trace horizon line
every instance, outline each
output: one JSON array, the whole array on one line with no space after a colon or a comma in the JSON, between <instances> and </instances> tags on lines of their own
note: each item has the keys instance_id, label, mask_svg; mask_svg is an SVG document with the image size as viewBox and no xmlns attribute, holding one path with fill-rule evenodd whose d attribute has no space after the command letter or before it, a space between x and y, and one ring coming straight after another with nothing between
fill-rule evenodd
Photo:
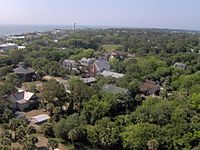
<instances>
[{"instance_id":1,"label":"horizon line","mask_svg":"<svg viewBox=\"0 0 200 150\"><path fill-rule=\"evenodd\" d=\"M128 25L95 25L89 24L91 25L85 24L78 24L76 25L78 29L78 25L79 26L87 28L91 28L91 29L96 27L97 28L102 29L107 28L107 29L111 28L116 29L124 29L122 28L127 29L153 29L164 30L168 30L185 31L200 31L200 29L192 29L182 28L178 28L162 27L136 27ZM5 25L12 26L62 26L62 27L66 26L70 27L71 25L72 27L75 25L71 24L0 24L0 26L7 26Z\"/></svg>"}]
</instances>

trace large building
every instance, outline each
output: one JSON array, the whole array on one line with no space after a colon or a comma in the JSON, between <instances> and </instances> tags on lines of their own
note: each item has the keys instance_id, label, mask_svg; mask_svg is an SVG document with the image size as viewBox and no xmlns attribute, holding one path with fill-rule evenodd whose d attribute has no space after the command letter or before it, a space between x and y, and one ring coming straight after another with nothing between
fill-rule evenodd
<instances>
[{"instance_id":1,"label":"large building","mask_svg":"<svg viewBox=\"0 0 200 150\"><path fill-rule=\"evenodd\" d=\"M0 45L0 51L5 52L12 49L18 49L18 45L13 43L8 43Z\"/></svg>"}]
</instances>

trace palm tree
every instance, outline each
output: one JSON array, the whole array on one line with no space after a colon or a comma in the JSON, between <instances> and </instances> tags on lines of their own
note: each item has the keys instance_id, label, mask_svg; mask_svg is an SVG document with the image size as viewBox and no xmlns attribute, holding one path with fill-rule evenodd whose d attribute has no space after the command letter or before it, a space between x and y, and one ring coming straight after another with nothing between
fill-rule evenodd
<instances>
[{"instance_id":1,"label":"palm tree","mask_svg":"<svg viewBox=\"0 0 200 150\"><path fill-rule=\"evenodd\" d=\"M9 131L10 130L4 130L4 131L1 136L0 141L0 145L9 146L11 146L12 140L12 136Z\"/></svg>"},{"instance_id":2,"label":"palm tree","mask_svg":"<svg viewBox=\"0 0 200 150\"><path fill-rule=\"evenodd\" d=\"M16 132L19 126L21 126L22 122L21 124L20 120L13 118L14 119L10 120L9 125L10 130L12 131L12 135L13 139L16 139Z\"/></svg>"},{"instance_id":3,"label":"palm tree","mask_svg":"<svg viewBox=\"0 0 200 150\"><path fill-rule=\"evenodd\" d=\"M68 135L68 139L72 141L72 144L74 144L74 141L77 140L79 132L78 134L78 131L75 129L73 129L69 131Z\"/></svg>"},{"instance_id":4,"label":"palm tree","mask_svg":"<svg viewBox=\"0 0 200 150\"><path fill-rule=\"evenodd\" d=\"M21 144L22 144L24 149L27 150L31 150L35 149L35 145L38 141L37 137L33 136L34 135L30 135L25 137L24 137Z\"/></svg>"},{"instance_id":5,"label":"palm tree","mask_svg":"<svg viewBox=\"0 0 200 150\"><path fill-rule=\"evenodd\" d=\"M157 140L153 140L155 139L148 141L147 145L149 150L157 150L158 148L159 142L158 144Z\"/></svg>"},{"instance_id":6,"label":"palm tree","mask_svg":"<svg viewBox=\"0 0 200 150\"><path fill-rule=\"evenodd\" d=\"M58 141L56 139L50 138L48 140L48 148L50 149L51 148L53 150L56 148L58 148Z\"/></svg>"},{"instance_id":7,"label":"palm tree","mask_svg":"<svg viewBox=\"0 0 200 150\"><path fill-rule=\"evenodd\" d=\"M54 107L55 107L53 103L49 103L46 105L46 109L50 116L53 116L53 111Z\"/></svg>"}]
</instances>

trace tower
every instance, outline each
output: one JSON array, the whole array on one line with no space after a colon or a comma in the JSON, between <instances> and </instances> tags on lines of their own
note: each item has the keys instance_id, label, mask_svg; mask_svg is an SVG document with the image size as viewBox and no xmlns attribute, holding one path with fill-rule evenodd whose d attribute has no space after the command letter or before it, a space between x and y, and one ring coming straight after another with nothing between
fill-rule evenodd
<instances>
[{"instance_id":1,"label":"tower","mask_svg":"<svg viewBox=\"0 0 200 150\"><path fill-rule=\"evenodd\" d=\"M74 31L76 31L76 21L74 24Z\"/></svg>"}]
</instances>

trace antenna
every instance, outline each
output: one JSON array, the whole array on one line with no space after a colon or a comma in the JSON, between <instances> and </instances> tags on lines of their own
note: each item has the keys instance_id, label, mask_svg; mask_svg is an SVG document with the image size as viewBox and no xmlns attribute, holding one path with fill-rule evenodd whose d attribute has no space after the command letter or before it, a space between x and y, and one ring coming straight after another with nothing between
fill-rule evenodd
<instances>
[{"instance_id":1,"label":"antenna","mask_svg":"<svg viewBox=\"0 0 200 150\"><path fill-rule=\"evenodd\" d=\"M76 21L74 24L74 31L76 31Z\"/></svg>"}]
</instances>

